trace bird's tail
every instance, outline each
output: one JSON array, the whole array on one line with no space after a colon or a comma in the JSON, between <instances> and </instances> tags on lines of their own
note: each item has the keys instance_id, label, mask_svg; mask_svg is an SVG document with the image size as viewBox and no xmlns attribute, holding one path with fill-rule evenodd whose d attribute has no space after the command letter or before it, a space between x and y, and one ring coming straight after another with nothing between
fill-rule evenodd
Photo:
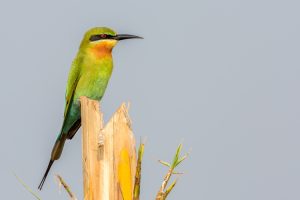
<instances>
[{"instance_id":1,"label":"bird's tail","mask_svg":"<svg viewBox=\"0 0 300 200\"><path fill-rule=\"evenodd\" d=\"M54 160L50 160L47 168L41 182L40 183L38 187L39 190L42 190L43 185L46 179L51 167L54 162Z\"/></svg>"},{"instance_id":2,"label":"bird's tail","mask_svg":"<svg viewBox=\"0 0 300 200\"><path fill-rule=\"evenodd\" d=\"M52 150L51 157L47 168L41 182L40 183L38 187L39 190L41 190L49 172L51 167L55 160L58 160L60 158L66 139L66 134L61 133L57 139L54 146Z\"/></svg>"}]
</instances>

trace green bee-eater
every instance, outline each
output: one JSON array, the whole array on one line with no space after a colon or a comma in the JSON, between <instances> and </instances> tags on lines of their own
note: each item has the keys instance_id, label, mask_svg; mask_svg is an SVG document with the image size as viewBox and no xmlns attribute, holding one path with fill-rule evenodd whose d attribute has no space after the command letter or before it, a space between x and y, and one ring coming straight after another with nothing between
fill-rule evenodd
<instances>
[{"instance_id":1,"label":"green bee-eater","mask_svg":"<svg viewBox=\"0 0 300 200\"><path fill-rule=\"evenodd\" d=\"M101 100L105 91L113 69L112 50L118 41L126 39L142 38L138 36L125 34L118 34L109 28L103 27L97 27L91 29L85 33L84 37L80 45L78 53L73 62L70 70L66 90L65 99L66 99L63 125L52 150L50 161L40 184L38 188L41 190L50 169L54 161L60 158L66 139L71 139L75 134L81 125L81 117L79 97L84 96L94 100Z\"/></svg>"}]
</instances>

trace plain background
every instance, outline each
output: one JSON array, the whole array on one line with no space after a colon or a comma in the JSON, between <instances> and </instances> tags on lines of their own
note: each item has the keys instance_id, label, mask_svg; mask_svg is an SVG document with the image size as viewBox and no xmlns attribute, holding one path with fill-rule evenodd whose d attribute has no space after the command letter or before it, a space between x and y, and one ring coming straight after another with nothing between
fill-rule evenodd
<instances>
[{"instance_id":1,"label":"plain background","mask_svg":"<svg viewBox=\"0 0 300 200\"><path fill-rule=\"evenodd\" d=\"M170 160L178 144L183 141L184 152L191 151L189 159L183 163L179 171L185 172L169 199L242 200L287 200L300 198L300 140L299 131L300 97L299 93L300 77L300 41L299 0L254 0L250 1L234 0L139 1L135 0L121 1L79 0L51 1L29 0L2 0L0 4L1 106L0 175L1 199L34 199L15 179L13 171L31 187L36 190L46 167L54 141L60 129L63 114L65 86L70 65L85 31L93 26L110 26L119 33L138 34L146 39L122 41L114 50L114 72L102 103L106 122L122 101L131 102L130 113L136 138L147 137L147 144L143 164L142 199L153 199L159 187L166 168L158 163L157 159ZM44 199L69 199L64 191L59 191L53 175L59 173L82 200L81 146L80 131L72 141L67 143L60 161L55 163L40 195Z\"/></svg>"}]
</instances>

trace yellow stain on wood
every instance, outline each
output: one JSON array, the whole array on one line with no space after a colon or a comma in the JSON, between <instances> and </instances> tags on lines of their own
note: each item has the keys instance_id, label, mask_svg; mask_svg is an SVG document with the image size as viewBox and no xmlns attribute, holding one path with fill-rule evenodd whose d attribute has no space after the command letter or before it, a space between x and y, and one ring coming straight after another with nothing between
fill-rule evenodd
<instances>
[{"instance_id":1,"label":"yellow stain on wood","mask_svg":"<svg viewBox=\"0 0 300 200\"><path fill-rule=\"evenodd\" d=\"M128 152L125 148L121 150L120 157L118 165L118 180L120 184L120 187L122 194L124 200L132 200L133 191L132 188L132 179L131 170L130 157Z\"/></svg>"}]
</instances>

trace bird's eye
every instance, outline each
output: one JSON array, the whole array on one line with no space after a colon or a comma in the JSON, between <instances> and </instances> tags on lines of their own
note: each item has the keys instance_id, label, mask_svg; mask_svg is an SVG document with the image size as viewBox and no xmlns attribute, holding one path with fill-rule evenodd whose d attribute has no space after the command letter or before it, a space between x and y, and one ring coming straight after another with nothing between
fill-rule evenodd
<instances>
[{"instance_id":1,"label":"bird's eye","mask_svg":"<svg viewBox=\"0 0 300 200\"><path fill-rule=\"evenodd\" d=\"M101 34L100 37L102 38L106 38L108 36L105 34Z\"/></svg>"}]
</instances>

